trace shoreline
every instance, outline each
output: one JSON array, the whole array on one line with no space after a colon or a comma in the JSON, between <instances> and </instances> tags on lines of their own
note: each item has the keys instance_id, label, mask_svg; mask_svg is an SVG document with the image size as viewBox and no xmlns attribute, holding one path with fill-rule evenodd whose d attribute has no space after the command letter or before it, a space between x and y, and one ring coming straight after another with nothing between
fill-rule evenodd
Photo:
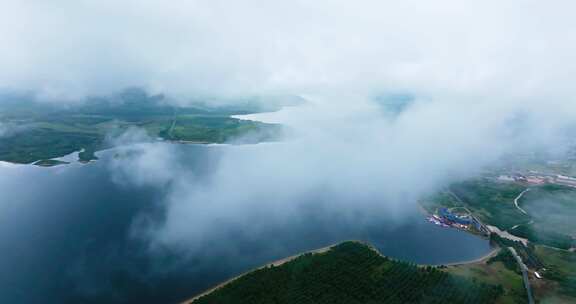
<instances>
[{"instance_id":1,"label":"shoreline","mask_svg":"<svg viewBox=\"0 0 576 304\"><path fill-rule=\"evenodd\" d=\"M70 154L67 154L62 156L49 159L42 159L29 163L21 163L8 161L4 160L0 160L0 167L9 167L30 166L44 168L50 168L60 166L67 166L77 164L85 165L99 160L98 158L89 160L71 159L65 160L66 163L55 165L36 165L37 162L46 160L51 161L59 161L63 158L67 157L71 155L79 153L79 151L75 151ZM214 142L196 141L174 140L155 140L157 141L152 141L152 143L156 142L177 145L192 145L212 147L236 146L253 145L268 143L272 142L265 141L254 143L237 144ZM101 149L94 152L94 154L114 149L123 146L115 146Z\"/></svg>"},{"instance_id":2,"label":"shoreline","mask_svg":"<svg viewBox=\"0 0 576 304\"><path fill-rule=\"evenodd\" d=\"M366 245L369 247L381 256L389 258L378 251L375 247L368 243L358 240L343 240L343 241L327 246L313 250L307 251L278 260L266 264L250 270L223 282L193 297L178 303L181 304L191 304L196 300L213 292L227 285L244 276L253 272L267 267L274 266L276 267L293 260L301 256L309 253L316 254L327 252L329 250L334 246L347 241L358 242ZM455 267L463 265L474 264L484 262L496 255L500 252L501 248L497 246L495 246L486 254L475 259L448 263L431 265L425 264L418 264L418 266L428 266L437 267L442 266L451 267ZM430 215L429 211L424 208L419 202L417 207L424 217L425 216ZM459 229L454 227L449 227L480 237L486 237L483 235L479 235L466 230Z\"/></svg>"},{"instance_id":3,"label":"shoreline","mask_svg":"<svg viewBox=\"0 0 576 304\"><path fill-rule=\"evenodd\" d=\"M82 151L84 149L65 155L49 159L42 159L29 163L21 163L8 161L4 160L0 160L0 167L9 167L30 166L44 168L50 168L60 166L67 166L77 164L85 165L99 160L98 158L89 160L80 160L79 158L71 159L67 159L63 160L64 158L68 158ZM155 142L160 142L177 145L191 145L214 146L225 146L230 145L225 143L220 143L188 141L164 140L159 140ZM55 165L41 165L35 163L42 161L61 161L66 162ZM110 150L112 150L122 146L117 146L113 147L107 147L100 150L95 151L94 154Z\"/></svg>"},{"instance_id":4,"label":"shoreline","mask_svg":"<svg viewBox=\"0 0 576 304\"><path fill-rule=\"evenodd\" d=\"M244 276L254 272L258 270L273 266L275 267L280 266L297 258L303 255L308 254L321 254L329 251L333 247L341 243L347 241L341 241L343 242L336 243L323 247L303 252L290 256L277 260L273 261L253 269L247 271L231 278L209 289L202 292L191 298L190 298L178 303L181 304L190 304L198 299L211 293L227 285Z\"/></svg>"},{"instance_id":5,"label":"shoreline","mask_svg":"<svg viewBox=\"0 0 576 304\"><path fill-rule=\"evenodd\" d=\"M501 248L499 247L494 247L489 253L476 259L458 262L449 263L443 264L441 265L448 266L456 266L472 264L480 263L491 258L491 257L495 256L500 252Z\"/></svg>"},{"instance_id":6,"label":"shoreline","mask_svg":"<svg viewBox=\"0 0 576 304\"><path fill-rule=\"evenodd\" d=\"M358 240L344 240L340 242L316 249L303 252L277 260L263 265L245 272L216 285L192 297L178 303L181 304L191 304L200 298L220 289L242 277L258 270L273 266L275 267L280 266L297 258L306 254L321 254L329 251L333 247L344 242L356 242L367 245L372 250L382 257L391 258L380 253L375 247L368 243ZM434 265L419 264L417 265L423 267L428 266L437 267L441 266L454 267L462 265L473 264L484 262L497 254L502 249L499 247L494 247L490 252L478 258L471 260Z\"/></svg>"}]
</instances>

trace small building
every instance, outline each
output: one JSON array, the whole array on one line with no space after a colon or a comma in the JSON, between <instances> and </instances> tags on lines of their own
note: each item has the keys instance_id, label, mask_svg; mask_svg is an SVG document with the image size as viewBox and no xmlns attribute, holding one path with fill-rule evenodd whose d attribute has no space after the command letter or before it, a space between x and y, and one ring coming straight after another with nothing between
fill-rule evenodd
<instances>
[{"instance_id":1,"label":"small building","mask_svg":"<svg viewBox=\"0 0 576 304\"><path fill-rule=\"evenodd\" d=\"M575 181L576 183L576 178L568 176L562 175L557 175L557 178L562 180Z\"/></svg>"},{"instance_id":2,"label":"small building","mask_svg":"<svg viewBox=\"0 0 576 304\"><path fill-rule=\"evenodd\" d=\"M542 276L536 271L535 270L534 275L537 277L535 278L542 279Z\"/></svg>"},{"instance_id":3,"label":"small building","mask_svg":"<svg viewBox=\"0 0 576 304\"><path fill-rule=\"evenodd\" d=\"M516 180L513 176L507 175L500 175L498 178L499 181L510 182L514 182Z\"/></svg>"},{"instance_id":4,"label":"small building","mask_svg":"<svg viewBox=\"0 0 576 304\"><path fill-rule=\"evenodd\" d=\"M576 187L576 178L566 176L562 175L558 175L555 180L556 183L562 185L567 186Z\"/></svg>"},{"instance_id":5,"label":"small building","mask_svg":"<svg viewBox=\"0 0 576 304\"><path fill-rule=\"evenodd\" d=\"M439 211L439 215L444 219L449 222L458 224L463 225L468 225L472 224L472 221L469 216L458 216L452 213L446 208L440 208Z\"/></svg>"},{"instance_id":6,"label":"small building","mask_svg":"<svg viewBox=\"0 0 576 304\"><path fill-rule=\"evenodd\" d=\"M538 176L531 176L527 178L526 181L527 182L531 184L540 185L545 183L547 181L543 178Z\"/></svg>"}]
</instances>

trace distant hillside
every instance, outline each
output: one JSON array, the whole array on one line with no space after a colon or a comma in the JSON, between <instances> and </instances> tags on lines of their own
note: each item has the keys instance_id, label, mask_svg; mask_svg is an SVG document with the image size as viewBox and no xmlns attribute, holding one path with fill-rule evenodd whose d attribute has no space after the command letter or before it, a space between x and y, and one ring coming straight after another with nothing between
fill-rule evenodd
<instances>
[{"instance_id":1,"label":"distant hillside","mask_svg":"<svg viewBox=\"0 0 576 304\"><path fill-rule=\"evenodd\" d=\"M275 140L280 136L281 126L233 118L229 115L251 113L261 111L258 101L241 100L233 106L213 105L198 103L187 106L176 106L168 103L163 95L149 95L141 89L128 89L114 96L90 98L81 103L65 106L39 102L30 96L0 96L0 113L0 161L7 161L15 163L33 163L39 161L45 165L53 163L49 160L82 150L79 156L82 161L96 160L95 152L111 146L108 138L113 137L131 128L139 128L145 130L150 137L173 141L196 143L252 143Z\"/></svg>"}]
</instances>

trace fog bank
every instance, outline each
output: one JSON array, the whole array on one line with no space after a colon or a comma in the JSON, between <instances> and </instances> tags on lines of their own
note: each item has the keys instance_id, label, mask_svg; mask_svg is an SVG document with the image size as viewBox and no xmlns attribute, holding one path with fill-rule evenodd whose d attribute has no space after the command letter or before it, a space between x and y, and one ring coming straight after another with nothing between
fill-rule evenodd
<instances>
[{"instance_id":1,"label":"fog bank","mask_svg":"<svg viewBox=\"0 0 576 304\"><path fill-rule=\"evenodd\" d=\"M189 99L215 97L232 99L246 96L286 94L304 96L310 104L289 110L292 116L280 119L291 130L283 142L223 148L215 157L209 178L199 179L193 170L179 162L177 149L165 143L132 143L122 148L132 156L116 159L110 167L119 183L166 188L168 193L159 203L166 211L160 219L144 218L134 224L135 235L149 237L154 247L177 247L193 251L206 247L210 240L232 238L220 232L226 228L256 239L264 229L299 217L303 211L321 207L325 215L350 217L350 223L375 220L383 213L390 220L400 220L421 196L444 186L451 181L470 176L505 153L540 150L563 150L576 116L576 102L573 81L576 20L571 16L576 7L573 1L468 1L442 0L429 3L411 0L394 3L386 1L223 1L115 1L108 0L8 1L0 5L0 44L5 46L0 54L0 89L31 91L40 99L64 103L90 96L111 94L130 86L144 87L151 93L163 93L179 104Z\"/></svg>"}]
</instances>

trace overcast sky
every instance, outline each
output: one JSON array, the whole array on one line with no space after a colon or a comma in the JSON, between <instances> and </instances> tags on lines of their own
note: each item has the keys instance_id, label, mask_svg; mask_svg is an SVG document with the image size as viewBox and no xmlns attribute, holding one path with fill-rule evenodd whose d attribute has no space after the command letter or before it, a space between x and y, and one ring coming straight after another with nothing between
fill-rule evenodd
<instances>
[{"instance_id":1,"label":"overcast sky","mask_svg":"<svg viewBox=\"0 0 576 304\"><path fill-rule=\"evenodd\" d=\"M261 94L268 92L305 93L339 89L365 94L375 90L407 90L431 97L460 96L475 98L546 98L550 100L573 98L571 77L576 71L573 55L576 44L576 22L571 14L576 8L573 1L498 0L478 1L446 0L432 1L345 1L341 0L297 1L247 0L243 1L203 0L180 1L142 0L60 0L48 1L26 0L2 0L0 14L0 88L35 90L45 97L61 99L116 91L128 86L137 85L156 91L183 96L203 94L216 95Z\"/></svg>"},{"instance_id":2,"label":"overcast sky","mask_svg":"<svg viewBox=\"0 0 576 304\"><path fill-rule=\"evenodd\" d=\"M375 1L314 0L304 1L243 0L169 1L155 0L1 0L0 7L0 88L6 90L26 90L52 102L64 102L88 95L110 94L131 85L183 99L199 96L236 96L278 94L303 95L311 102L286 120L298 136L280 144L234 147L222 155L211 182L195 188L195 179L172 158L173 149L160 144L131 147L140 151L140 156L110 166L127 181L145 185L172 184L174 190L166 197L167 221L153 232L160 240L182 244L184 239L198 245L219 221L250 223L258 212L265 212L273 222L297 208L293 201L312 190L332 189L352 208L366 208L356 195L377 196L381 200L368 200L396 208L455 179L472 174L506 152L538 149L562 145L561 133L575 121L576 109L574 78L576 74L576 22L574 1L499 0ZM395 120L384 116L371 100L374 95L405 93L415 97L411 106Z\"/></svg>"}]
</instances>

